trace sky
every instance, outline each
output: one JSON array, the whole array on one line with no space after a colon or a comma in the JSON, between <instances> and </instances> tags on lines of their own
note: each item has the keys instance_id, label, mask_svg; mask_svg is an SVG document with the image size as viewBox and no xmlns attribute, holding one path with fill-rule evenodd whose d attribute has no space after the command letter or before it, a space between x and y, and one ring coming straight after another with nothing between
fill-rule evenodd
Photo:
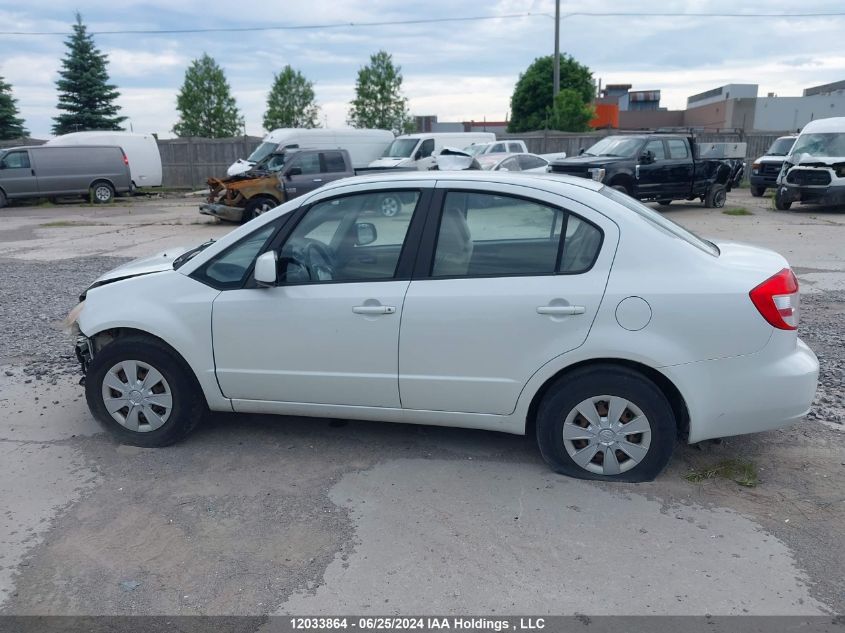
<instances>
[{"instance_id":1,"label":"sky","mask_svg":"<svg viewBox=\"0 0 845 633\"><path fill-rule=\"evenodd\" d=\"M110 79L120 90L119 104L133 131L170 136L177 119L176 98L189 62L207 52L223 67L245 120L245 133L263 136L262 117L274 75L288 63L313 81L323 126L345 127L349 102L353 97L357 71L381 48L392 54L404 77L403 88L411 114L437 114L440 121L505 120L515 81L534 59L554 51L554 0L488 0L482 3L450 0L245 0L225 2L213 0L31 0L0 0L0 31L69 33L77 9L90 31L198 29L282 26L342 25L324 28L252 32L95 34L96 45L108 55ZM754 0L596 0L586 3L562 0L561 50L589 67L601 83L632 83L634 89L662 90L661 106L683 110L687 96L728 83L757 83L760 95L798 96L805 87L845 79L845 17L761 17L756 13L845 12L842 0ZM49 138L57 99L55 84L65 47L63 35L0 35L0 75L12 85L22 116L34 138ZM613 12L743 13L756 17L677 17L566 15L576 11ZM496 19L397 25L348 26L353 23L472 17L490 16Z\"/></svg>"}]
</instances>

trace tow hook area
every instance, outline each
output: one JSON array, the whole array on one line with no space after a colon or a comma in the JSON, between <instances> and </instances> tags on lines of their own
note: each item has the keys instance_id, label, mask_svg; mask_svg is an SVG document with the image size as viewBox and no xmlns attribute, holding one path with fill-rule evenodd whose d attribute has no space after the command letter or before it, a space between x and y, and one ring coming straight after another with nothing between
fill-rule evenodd
<instances>
[{"instance_id":1,"label":"tow hook area","mask_svg":"<svg viewBox=\"0 0 845 633\"><path fill-rule=\"evenodd\" d=\"M79 382L80 386L85 384L85 376L93 358L93 347L90 340L85 336L80 334L76 339L75 350L76 356L80 363L83 375Z\"/></svg>"}]
</instances>

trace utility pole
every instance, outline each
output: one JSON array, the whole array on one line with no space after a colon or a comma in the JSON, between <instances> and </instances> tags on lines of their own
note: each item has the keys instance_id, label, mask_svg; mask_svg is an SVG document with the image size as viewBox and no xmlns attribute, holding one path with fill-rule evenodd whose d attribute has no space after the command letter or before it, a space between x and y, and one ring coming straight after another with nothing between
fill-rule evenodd
<instances>
[{"instance_id":1,"label":"utility pole","mask_svg":"<svg viewBox=\"0 0 845 633\"><path fill-rule=\"evenodd\" d=\"M553 98L557 96L560 86L560 62L559 41L560 19L560 0L556 0L555 17L555 32L553 74Z\"/></svg>"}]
</instances>

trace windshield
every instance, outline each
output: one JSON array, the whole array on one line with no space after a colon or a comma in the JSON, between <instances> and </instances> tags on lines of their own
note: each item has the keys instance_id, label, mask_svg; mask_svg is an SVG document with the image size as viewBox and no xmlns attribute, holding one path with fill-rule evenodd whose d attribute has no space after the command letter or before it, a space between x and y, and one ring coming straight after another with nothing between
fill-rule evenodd
<instances>
[{"instance_id":1,"label":"windshield","mask_svg":"<svg viewBox=\"0 0 845 633\"><path fill-rule=\"evenodd\" d=\"M670 220L658 212L625 194L606 186L599 191L607 197L621 204L658 228L689 243L710 255L719 256L719 250L713 243L698 236Z\"/></svg>"},{"instance_id":2,"label":"windshield","mask_svg":"<svg viewBox=\"0 0 845 633\"><path fill-rule=\"evenodd\" d=\"M257 163L271 154L278 147L278 143L264 141L248 156L247 160L251 162Z\"/></svg>"},{"instance_id":3,"label":"windshield","mask_svg":"<svg viewBox=\"0 0 845 633\"><path fill-rule=\"evenodd\" d=\"M777 139L772 145L767 152L766 155L773 156L786 156L791 149L796 139L786 137Z\"/></svg>"},{"instance_id":4,"label":"windshield","mask_svg":"<svg viewBox=\"0 0 845 633\"><path fill-rule=\"evenodd\" d=\"M596 143L587 150L583 155L590 156L607 156L630 157L635 156L639 148L642 143L642 139L638 138L614 137L608 137Z\"/></svg>"},{"instance_id":5,"label":"windshield","mask_svg":"<svg viewBox=\"0 0 845 633\"><path fill-rule=\"evenodd\" d=\"M384 152L383 157L390 158L406 158L411 156L414 149L418 143L418 139L395 139Z\"/></svg>"},{"instance_id":6,"label":"windshield","mask_svg":"<svg viewBox=\"0 0 845 633\"><path fill-rule=\"evenodd\" d=\"M808 154L815 157L845 157L845 133L810 133L808 134L802 134L796 141L792 151L792 156L797 156L800 154Z\"/></svg>"},{"instance_id":7,"label":"windshield","mask_svg":"<svg viewBox=\"0 0 845 633\"><path fill-rule=\"evenodd\" d=\"M173 262L173 269L178 269L187 262L206 248L215 243L215 239L212 239L184 253L178 257Z\"/></svg>"}]
</instances>

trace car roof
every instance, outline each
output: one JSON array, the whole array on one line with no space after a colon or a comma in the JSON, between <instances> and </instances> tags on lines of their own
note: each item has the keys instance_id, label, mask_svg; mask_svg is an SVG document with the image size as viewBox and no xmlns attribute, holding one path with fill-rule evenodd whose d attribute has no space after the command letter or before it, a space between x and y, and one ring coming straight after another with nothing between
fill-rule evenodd
<instances>
[{"instance_id":1,"label":"car roof","mask_svg":"<svg viewBox=\"0 0 845 633\"><path fill-rule=\"evenodd\" d=\"M801 133L845 133L845 117L830 117L832 118L816 119L807 123L802 130Z\"/></svg>"},{"instance_id":2,"label":"car roof","mask_svg":"<svg viewBox=\"0 0 845 633\"><path fill-rule=\"evenodd\" d=\"M524 174L517 172L491 172L483 170L443 171L434 170L432 171L398 171L394 173L381 172L347 178L329 183L320 188L321 191L354 184L364 184L389 183L393 180L434 182L447 180L451 182L482 183L523 184L552 193L563 193L566 187L574 186L591 191L599 191L604 185L591 179L564 175Z\"/></svg>"}]
</instances>

